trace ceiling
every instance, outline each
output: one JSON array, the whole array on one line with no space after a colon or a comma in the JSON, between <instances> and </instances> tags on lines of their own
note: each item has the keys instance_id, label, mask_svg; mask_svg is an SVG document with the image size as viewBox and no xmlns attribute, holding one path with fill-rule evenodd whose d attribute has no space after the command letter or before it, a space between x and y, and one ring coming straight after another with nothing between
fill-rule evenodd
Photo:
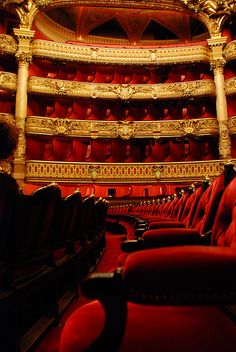
<instances>
[{"instance_id":1,"label":"ceiling","mask_svg":"<svg viewBox=\"0 0 236 352\"><path fill-rule=\"evenodd\" d=\"M166 41L169 43L183 42L184 43L195 41L207 36L207 31L203 24L195 18L179 11L161 10L139 9L112 8L102 7L97 7L75 6L77 7L57 8L47 11L45 15L58 25L69 33L73 33L71 39L75 38L80 41L89 41L92 37L94 43L99 37L99 42L106 42L108 38L123 40L127 42L131 45L136 45L150 41L161 42Z\"/></svg>"}]
</instances>

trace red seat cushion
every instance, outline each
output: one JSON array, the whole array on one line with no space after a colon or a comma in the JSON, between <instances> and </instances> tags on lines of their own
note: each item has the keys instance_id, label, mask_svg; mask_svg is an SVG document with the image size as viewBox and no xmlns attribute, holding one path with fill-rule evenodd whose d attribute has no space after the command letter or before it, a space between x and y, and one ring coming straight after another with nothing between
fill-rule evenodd
<instances>
[{"instance_id":1,"label":"red seat cushion","mask_svg":"<svg viewBox=\"0 0 236 352\"><path fill-rule=\"evenodd\" d=\"M130 303L128 305L128 319L126 332L121 346L119 352L198 352L235 352L236 340L236 326L223 314L221 310L215 307L169 307L147 306ZM62 333L59 352L83 352L96 338L100 333L104 325L104 315L102 307L98 301L94 301L79 308L70 316L65 325Z\"/></svg>"}]
</instances>

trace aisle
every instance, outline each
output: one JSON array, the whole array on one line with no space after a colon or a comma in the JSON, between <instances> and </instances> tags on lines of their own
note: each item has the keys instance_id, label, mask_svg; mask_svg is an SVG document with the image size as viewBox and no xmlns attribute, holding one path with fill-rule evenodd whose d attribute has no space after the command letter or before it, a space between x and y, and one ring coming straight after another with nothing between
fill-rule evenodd
<instances>
[{"instance_id":1,"label":"aisle","mask_svg":"<svg viewBox=\"0 0 236 352\"><path fill-rule=\"evenodd\" d=\"M60 319L59 324L51 329L42 341L34 350L36 352L59 352L59 342L61 333L65 322L72 312L80 306L88 302L89 300L80 295L80 297L72 302L69 308L65 312ZM116 267L117 267L118 263L117 258L121 252L120 245L122 241L126 239L126 235L122 235L116 234L106 233L106 248L103 256L101 260L96 269L96 272L106 272Z\"/></svg>"}]
</instances>

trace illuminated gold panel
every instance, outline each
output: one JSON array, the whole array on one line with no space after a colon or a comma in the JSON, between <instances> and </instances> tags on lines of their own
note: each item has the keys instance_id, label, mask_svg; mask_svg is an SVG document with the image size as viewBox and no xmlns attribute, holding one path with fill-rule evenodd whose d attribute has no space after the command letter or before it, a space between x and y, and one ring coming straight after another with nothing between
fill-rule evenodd
<instances>
[{"instance_id":1,"label":"illuminated gold panel","mask_svg":"<svg viewBox=\"0 0 236 352\"><path fill-rule=\"evenodd\" d=\"M71 81L52 79L39 78L31 76L28 83L28 93L63 96L74 97L109 99L119 99L123 100L138 99L140 100L145 99L154 99L183 98L187 98L199 96L215 96L215 88L213 80L201 80L188 82L176 83L150 84L134 84L136 85L122 84L86 83Z\"/></svg>"},{"instance_id":2,"label":"illuminated gold panel","mask_svg":"<svg viewBox=\"0 0 236 352\"><path fill-rule=\"evenodd\" d=\"M202 45L188 46L177 46L173 48L158 48L154 49L132 48L110 48L91 46L78 45L74 44L55 43L51 41L34 40L31 45L32 52L33 56L52 59L77 62L108 64L127 64L146 65L150 64L163 65L179 63L209 62L211 57L210 53L210 49Z\"/></svg>"},{"instance_id":3,"label":"illuminated gold panel","mask_svg":"<svg viewBox=\"0 0 236 352\"><path fill-rule=\"evenodd\" d=\"M225 81L225 94L227 95L231 95L236 93L236 78L234 77L226 80Z\"/></svg>"},{"instance_id":4,"label":"illuminated gold panel","mask_svg":"<svg viewBox=\"0 0 236 352\"><path fill-rule=\"evenodd\" d=\"M228 123L229 130L231 135L236 134L236 116L229 118Z\"/></svg>"},{"instance_id":5,"label":"illuminated gold panel","mask_svg":"<svg viewBox=\"0 0 236 352\"><path fill-rule=\"evenodd\" d=\"M129 163L125 164L93 163L74 163L60 162L26 161L26 182L48 182L85 183L114 183L118 184L129 183L145 183L168 182L175 182L198 181L202 180L207 176L214 178L222 172L224 163L225 162L217 160L211 161L158 163ZM236 165L236 159L233 159L234 164Z\"/></svg>"},{"instance_id":6,"label":"illuminated gold panel","mask_svg":"<svg viewBox=\"0 0 236 352\"><path fill-rule=\"evenodd\" d=\"M12 73L0 71L0 89L4 89L14 91L16 91L17 85L17 75Z\"/></svg>"},{"instance_id":7,"label":"illuminated gold panel","mask_svg":"<svg viewBox=\"0 0 236 352\"><path fill-rule=\"evenodd\" d=\"M132 121L102 121L80 120L56 118L49 118L43 117L31 116L26 119L26 132L29 136L30 134L51 135L60 135L70 137L89 137L94 139L97 138L120 138L124 139L135 138L147 138L170 137L179 137L189 135L196 135L200 136L207 135L218 135L218 121L214 118L183 120L151 121L140 121L136 122Z\"/></svg>"},{"instance_id":8,"label":"illuminated gold panel","mask_svg":"<svg viewBox=\"0 0 236 352\"><path fill-rule=\"evenodd\" d=\"M12 36L4 34L0 34L0 53L10 54L15 55L17 49L17 45L15 40Z\"/></svg>"}]
</instances>

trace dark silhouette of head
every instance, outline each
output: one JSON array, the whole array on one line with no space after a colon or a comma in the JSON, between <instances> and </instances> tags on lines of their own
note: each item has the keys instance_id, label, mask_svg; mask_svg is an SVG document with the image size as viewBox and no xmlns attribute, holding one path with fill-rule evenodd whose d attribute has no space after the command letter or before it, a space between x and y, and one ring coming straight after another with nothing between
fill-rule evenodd
<instances>
[{"instance_id":1,"label":"dark silhouette of head","mask_svg":"<svg viewBox=\"0 0 236 352\"><path fill-rule=\"evenodd\" d=\"M14 152L16 148L18 143L19 133L18 129L11 123L10 123L5 120L0 119L0 160L2 160L6 159L11 156Z\"/></svg>"}]
</instances>

